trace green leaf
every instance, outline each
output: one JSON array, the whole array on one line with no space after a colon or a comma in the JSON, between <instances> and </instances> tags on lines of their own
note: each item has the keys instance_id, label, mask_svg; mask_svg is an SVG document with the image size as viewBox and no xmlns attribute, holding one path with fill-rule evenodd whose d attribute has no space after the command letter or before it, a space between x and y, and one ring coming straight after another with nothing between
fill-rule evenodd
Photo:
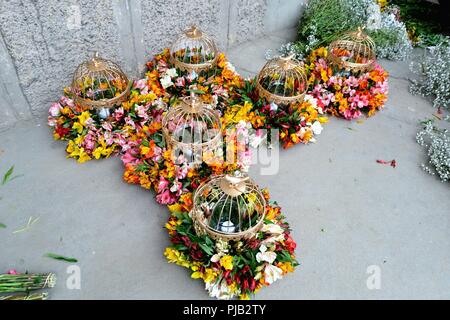
<instances>
[{"instance_id":1,"label":"green leaf","mask_svg":"<svg viewBox=\"0 0 450 320\"><path fill-rule=\"evenodd\" d=\"M192 93L200 94L204 94L206 93L202 90L194 89L187 89L185 90Z\"/></svg>"},{"instance_id":2,"label":"green leaf","mask_svg":"<svg viewBox=\"0 0 450 320\"><path fill-rule=\"evenodd\" d=\"M8 181L9 181L12 174L14 170L14 166L15 165L11 166L9 170L7 171L3 177L2 184L3 185Z\"/></svg>"},{"instance_id":3,"label":"green leaf","mask_svg":"<svg viewBox=\"0 0 450 320\"><path fill-rule=\"evenodd\" d=\"M213 251L213 249L209 247L205 244L201 243L198 243L200 247L201 247L204 252L211 256L214 254Z\"/></svg>"},{"instance_id":4,"label":"green leaf","mask_svg":"<svg viewBox=\"0 0 450 320\"><path fill-rule=\"evenodd\" d=\"M45 256L53 259L62 261L74 263L78 262L78 260L74 258L62 256L57 254L51 253L47 253Z\"/></svg>"},{"instance_id":5,"label":"green leaf","mask_svg":"<svg viewBox=\"0 0 450 320\"><path fill-rule=\"evenodd\" d=\"M1 223L0 224L0 228L6 228L7 226L5 224Z\"/></svg>"}]
</instances>

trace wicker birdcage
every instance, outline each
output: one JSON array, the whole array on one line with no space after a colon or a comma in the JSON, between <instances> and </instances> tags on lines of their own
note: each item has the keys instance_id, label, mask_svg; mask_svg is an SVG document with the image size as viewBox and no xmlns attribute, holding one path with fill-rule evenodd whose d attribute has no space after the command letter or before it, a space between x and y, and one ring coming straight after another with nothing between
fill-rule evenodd
<instances>
[{"instance_id":1,"label":"wicker birdcage","mask_svg":"<svg viewBox=\"0 0 450 320\"><path fill-rule=\"evenodd\" d=\"M171 61L175 66L177 68L190 72L194 71L198 73L203 70L207 70L213 67L216 63L218 56L218 51L214 40L195 26L192 26L183 32L173 44L170 49L171 55Z\"/></svg>"},{"instance_id":2,"label":"wicker birdcage","mask_svg":"<svg viewBox=\"0 0 450 320\"><path fill-rule=\"evenodd\" d=\"M193 198L193 206L191 214L197 235L208 235L211 239L228 241L230 240L237 241L243 239L250 239L256 236L263 224L266 211L266 201L257 184L247 176L240 173L232 175L222 175L214 177L201 185L195 192Z\"/></svg>"},{"instance_id":3,"label":"wicker birdcage","mask_svg":"<svg viewBox=\"0 0 450 320\"><path fill-rule=\"evenodd\" d=\"M74 73L71 88L74 98L75 103L79 105L100 111L100 115L105 114L109 114L109 109L120 104L127 99L130 92L131 82L117 64L109 60L102 59L96 51L93 58L82 63L78 66Z\"/></svg>"},{"instance_id":4,"label":"wicker birdcage","mask_svg":"<svg viewBox=\"0 0 450 320\"><path fill-rule=\"evenodd\" d=\"M305 71L300 62L294 59L294 55L289 55L291 56L275 58L267 62L258 75L256 87L260 97L264 98L269 102L273 102L277 104L288 104L294 102L302 102L304 98L307 88L307 79Z\"/></svg>"},{"instance_id":5,"label":"wicker birdcage","mask_svg":"<svg viewBox=\"0 0 450 320\"><path fill-rule=\"evenodd\" d=\"M328 48L328 60L331 64L348 71L359 72L363 72L371 70L376 60L375 49L375 44L371 37L364 33L362 29L358 27L358 30L344 33L339 39L331 42Z\"/></svg>"},{"instance_id":6,"label":"wicker birdcage","mask_svg":"<svg viewBox=\"0 0 450 320\"><path fill-rule=\"evenodd\" d=\"M182 98L180 103L176 106L169 109L162 119L162 129L166 144L172 151L175 157L182 155L187 162L194 165L201 163L206 155L218 156L222 148L221 119L219 115L212 105L205 103L198 96L192 95L189 97Z\"/></svg>"}]
</instances>

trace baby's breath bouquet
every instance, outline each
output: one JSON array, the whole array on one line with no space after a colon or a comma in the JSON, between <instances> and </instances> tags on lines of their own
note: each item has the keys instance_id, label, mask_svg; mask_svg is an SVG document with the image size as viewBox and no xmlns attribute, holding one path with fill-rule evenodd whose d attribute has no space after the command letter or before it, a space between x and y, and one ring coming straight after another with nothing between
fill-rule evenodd
<instances>
[{"instance_id":1,"label":"baby's breath bouquet","mask_svg":"<svg viewBox=\"0 0 450 320\"><path fill-rule=\"evenodd\" d=\"M450 108L450 41L448 37L446 40L439 45L427 48L423 56L411 64L411 70L420 76L416 79L413 79L409 90L414 94L418 94L424 96L429 96L433 98L433 107L439 107Z\"/></svg>"},{"instance_id":2,"label":"baby's breath bouquet","mask_svg":"<svg viewBox=\"0 0 450 320\"><path fill-rule=\"evenodd\" d=\"M412 49L411 41L409 40L406 28L403 22L399 21L398 16L395 11L386 9L382 11L376 0L309 0L306 5L299 22L298 33L298 41L285 45L280 48L281 54L289 54L294 53L300 59L316 48L326 46L344 32L351 30L355 30L359 27L365 27L368 34L374 39L376 46L377 57L395 60L402 60L406 58Z\"/></svg>"},{"instance_id":3,"label":"baby's breath bouquet","mask_svg":"<svg viewBox=\"0 0 450 320\"><path fill-rule=\"evenodd\" d=\"M422 163L422 168L431 175L437 174L443 183L450 180L450 135L449 130L437 127L432 119L422 122L424 126L422 130L417 134L416 139L419 144L427 149L427 153L429 157L428 165ZM449 121L450 117L448 115L445 120Z\"/></svg>"}]
</instances>

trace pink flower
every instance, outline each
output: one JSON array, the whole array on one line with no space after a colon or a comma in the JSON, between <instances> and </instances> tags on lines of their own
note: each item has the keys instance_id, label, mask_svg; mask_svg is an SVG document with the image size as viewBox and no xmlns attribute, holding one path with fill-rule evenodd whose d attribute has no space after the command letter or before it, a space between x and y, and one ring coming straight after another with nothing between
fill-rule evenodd
<instances>
[{"instance_id":1,"label":"pink flower","mask_svg":"<svg viewBox=\"0 0 450 320\"><path fill-rule=\"evenodd\" d=\"M56 102L52 104L49 109L49 114L53 117L57 117L62 113L60 112L62 108L60 104Z\"/></svg>"},{"instance_id":2,"label":"pink flower","mask_svg":"<svg viewBox=\"0 0 450 320\"><path fill-rule=\"evenodd\" d=\"M185 85L185 78L183 77L179 77L176 79L175 86L180 87L184 87Z\"/></svg>"},{"instance_id":3,"label":"pink flower","mask_svg":"<svg viewBox=\"0 0 450 320\"><path fill-rule=\"evenodd\" d=\"M95 136L91 133L88 133L85 137L83 143L82 143L85 149L89 151L95 150L94 149L96 144L96 140Z\"/></svg>"},{"instance_id":4,"label":"pink flower","mask_svg":"<svg viewBox=\"0 0 450 320\"><path fill-rule=\"evenodd\" d=\"M156 162L159 162L162 158L162 148L159 148L161 147L155 145L153 149L154 154L151 159Z\"/></svg>"},{"instance_id":5,"label":"pink flower","mask_svg":"<svg viewBox=\"0 0 450 320\"><path fill-rule=\"evenodd\" d=\"M139 159L135 157L130 153L132 152L126 152L125 154L121 156L121 159L124 165L129 164L127 163L136 164L139 160Z\"/></svg>"},{"instance_id":6,"label":"pink flower","mask_svg":"<svg viewBox=\"0 0 450 320\"><path fill-rule=\"evenodd\" d=\"M348 108L344 112L344 118L349 120L358 118L362 115L361 114L360 110L356 110Z\"/></svg>"},{"instance_id":7,"label":"pink flower","mask_svg":"<svg viewBox=\"0 0 450 320\"><path fill-rule=\"evenodd\" d=\"M48 119L48 126L53 127L57 125L57 120L53 117L49 116Z\"/></svg>"},{"instance_id":8,"label":"pink flower","mask_svg":"<svg viewBox=\"0 0 450 320\"><path fill-rule=\"evenodd\" d=\"M168 68L169 67L167 63L163 60L159 60L158 64L157 65L157 69L160 73L164 73Z\"/></svg>"},{"instance_id":9,"label":"pink flower","mask_svg":"<svg viewBox=\"0 0 450 320\"><path fill-rule=\"evenodd\" d=\"M156 197L156 201L161 204L167 205L172 204L176 201L176 198L172 195L171 194L169 190L167 190L162 193L158 194Z\"/></svg>"},{"instance_id":10,"label":"pink flower","mask_svg":"<svg viewBox=\"0 0 450 320\"><path fill-rule=\"evenodd\" d=\"M170 189L171 192L176 194L176 196L180 196L182 193L183 192L182 183L178 181L174 181L174 182Z\"/></svg>"},{"instance_id":11,"label":"pink flower","mask_svg":"<svg viewBox=\"0 0 450 320\"><path fill-rule=\"evenodd\" d=\"M369 101L367 95L358 95L351 97L348 99L352 106L356 105L359 108L363 108L368 105Z\"/></svg>"},{"instance_id":12,"label":"pink flower","mask_svg":"<svg viewBox=\"0 0 450 320\"><path fill-rule=\"evenodd\" d=\"M188 169L186 165L182 165L184 166L176 166L175 171L176 178L181 180L185 178L188 172Z\"/></svg>"},{"instance_id":13,"label":"pink flower","mask_svg":"<svg viewBox=\"0 0 450 320\"><path fill-rule=\"evenodd\" d=\"M225 90L222 86L218 85L213 85L212 87L213 93L219 96L227 97L227 90Z\"/></svg>"},{"instance_id":14,"label":"pink flower","mask_svg":"<svg viewBox=\"0 0 450 320\"><path fill-rule=\"evenodd\" d=\"M354 77L355 76L350 76L349 78L345 80L345 84L348 86L353 87L357 87L359 86L359 82L358 78Z\"/></svg>"},{"instance_id":15,"label":"pink flower","mask_svg":"<svg viewBox=\"0 0 450 320\"><path fill-rule=\"evenodd\" d=\"M112 126L109 122L105 121L102 123L103 130L104 129L107 131L112 131Z\"/></svg>"},{"instance_id":16,"label":"pink flower","mask_svg":"<svg viewBox=\"0 0 450 320\"><path fill-rule=\"evenodd\" d=\"M65 106L74 107L74 103L73 100L65 96L62 96L60 99L60 104L64 106L65 104Z\"/></svg>"},{"instance_id":17,"label":"pink flower","mask_svg":"<svg viewBox=\"0 0 450 320\"><path fill-rule=\"evenodd\" d=\"M134 129L136 128L136 125L132 118L129 116L128 115L125 119L125 123L129 125Z\"/></svg>"},{"instance_id":18,"label":"pink flower","mask_svg":"<svg viewBox=\"0 0 450 320\"><path fill-rule=\"evenodd\" d=\"M165 178L161 176L159 181L158 184L158 192L162 192L167 189L169 185L169 181L165 179Z\"/></svg>"},{"instance_id":19,"label":"pink flower","mask_svg":"<svg viewBox=\"0 0 450 320\"><path fill-rule=\"evenodd\" d=\"M146 106L138 105L136 108L136 112L139 117L146 119L148 119L147 110L148 112L148 107Z\"/></svg>"},{"instance_id":20,"label":"pink flower","mask_svg":"<svg viewBox=\"0 0 450 320\"><path fill-rule=\"evenodd\" d=\"M18 275L19 273L14 269L12 269L8 271L7 274L14 275Z\"/></svg>"},{"instance_id":21,"label":"pink flower","mask_svg":"<svg viewBox=\"0 0 450 320\"><path fill-rule=\"evenodd\" d=\"M114 117L116 121L120 121L123 118L124 114L124 110L121 106L120 108L117 108L113 114L113 118Z\"/></svg>"}]
</instances>

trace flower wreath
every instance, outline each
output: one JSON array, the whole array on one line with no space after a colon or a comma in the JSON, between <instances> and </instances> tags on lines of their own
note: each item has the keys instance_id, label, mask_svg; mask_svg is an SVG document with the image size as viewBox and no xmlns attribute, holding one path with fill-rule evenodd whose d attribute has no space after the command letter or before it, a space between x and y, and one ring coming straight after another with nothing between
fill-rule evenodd
<instances>
[{"instance_id":1,"label":"flower wreath","mask_svg":"<svg viewBox=\"0 0 450 320\"><path fill-rule=\"evenodd\" d=\"M295 257L296 242L291 237L288 223L284 221L280 208L275 202L269 202L269 193L264 189L263 194L268 203L264 224L255 238L235 241L212 240L208 235L198 236L195 232L193 221L189 213L192 206L192 193L183 194L178 203L168 206L172 213L166 225L172 246L167 247L164 253L169 263L175 263L190 270L192 279L202 279L210 296L220 299L229 299L236 296L242 299L249 299L250 295L258 292L262 287L270 285L288 273L293 272L298 263Z\"/></svg>"},{"instance_id":2,"label":"flower wreath","mask_svg":"<svg viewBox=\"0 0 450 320\"><path fill-rule=\"evenodd\" d=\"M219 54L216 66L208 71L203 71L198 74L179 70L171 67L169 62L170 53L166 48L162 53L155 56L153 60L147 63L148 70L145 78L133 82L129 98L118 107L114 109L106 119L101 119L95 110L81 107L74 102L70 88L64 88L64 94L59 101L52 104L49 109L48 125L53 128L54 139L68 141L67 149L68 157L77 159L81 163L93 159L98 159L108 157L113 154L123 153L129 148L128 144L133 133L138 132L154 118L151 111L156 106L163 107L180 97L194 93L199 94L204 101L221 107L235 89L242 85L243 80L236 72L223 53Z\"/></svg>"},{"instance_id":3,"label":"flower wreath","mask_svg":"<svg viewBox=\"0 0 450 320\"><path fill-rule=\"evenodd\" d=\"M49 110L48 125L53 128L53 136L55 140L60 140L69 141L66 150L69 158L74 158L81 163L93 159L107 158L111 155L121 152L123 148L127 148L128 140L130 133L137 130L148 122L151 117L148 113L150 106L155 103L159 104L164 102L153 92L143 92L139 87L139 81L135 81L131 89L131 93L128 101L122 103L120 107L114 109L107 119L101 119L95 110L83 107L75 103L69 88L64 88L64 96L50 106Z\"/></svg>"},{"instance_id":4,"label":"flower wreath","mask_svg":"<svg viewBox=\"0 0 450 320\"><path fill-rule=\"evenodd\" d=\"M304 101L300 103L291 103L288 105L278 105L274 103L268 103L263 99L258 97L256 90L256 79L246 80L241 88L236 88L236 93L233 97L234 99L224 114L225 122L228 123L244 120L250 122L254 129L264 129L268 130L275 129L279 129L279 138L284 148L288 148L299 143L307 144L316 141L314 136L320 134L323 128L322 123L328 122L328 118L323 114L322 108L318 107L317 100L310 95L306 95Z\"/></svg>"},{"instance_id":5,"label":"flower wreath","mask_svg":"<svg viewBox=\"0 0 450 320\"><path fill-rule=\"evenodd\" d=\"M306 66L309 76L308 82L311 89L310 94L318 100L318 106L327 112L335 116L342 117L348 120L359 118L363 112L370 116L374 115L376 111L382 109L387 99L388 89L388 73L377 63L371 71L354 73L352 72L339 70L329 65L326 59L328 53L326 47L320 47L312 52L307 59Z\"/></svg>"}]
</instances>

